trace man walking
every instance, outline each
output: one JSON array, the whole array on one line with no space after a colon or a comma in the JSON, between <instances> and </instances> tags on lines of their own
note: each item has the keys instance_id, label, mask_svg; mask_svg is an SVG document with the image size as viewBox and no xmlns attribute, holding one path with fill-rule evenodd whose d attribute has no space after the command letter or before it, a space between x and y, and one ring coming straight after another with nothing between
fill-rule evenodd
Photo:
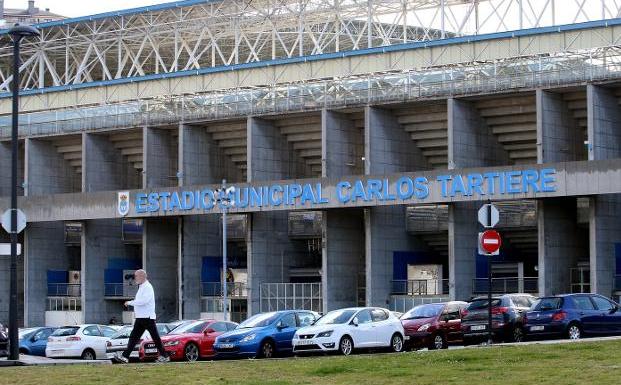
<instances>
[{"instance_id":1,"label":"man walking","mask_svg":"<svg viewBox=\"0 0 621 385\"><path fill-rule=\"evenodd\" d=\"M167 362L170 360L162 344L156 325L154 289L147 279L147 274L145 270L140 269L135 272L135 282L140 286L134 300L125 302L125 307L134 306L135 319L133 328L128 343L127 348L122 354L118 354L113 358L113 362L120 363L128 363L130 355L136 345L140 340L144 332L148 331L159 352L159 356L157 362Z\"/></svg>"}]
</instances>

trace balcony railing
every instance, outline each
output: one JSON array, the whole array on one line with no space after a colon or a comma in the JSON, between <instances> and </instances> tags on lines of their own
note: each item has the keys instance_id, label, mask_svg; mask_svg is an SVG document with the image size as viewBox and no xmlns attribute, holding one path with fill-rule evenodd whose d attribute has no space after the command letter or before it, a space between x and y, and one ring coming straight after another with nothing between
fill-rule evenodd
<instances>
[{"instance_id":1,"label":"balcony railing","mask_svg":"<svg viewBox=\"0 0 621 385\"><path fill-rule=\"evenodd\" d=\"M538 283L538 277L526 277L522 278L514 277L509 277L507 278L492 278L492 293L496 294L517 293L525 293L536 294L539 292ZM478 278L473 280L473 294L484 294L488 292L488 282L487 278Z\"/></svg>"},{"instance_id":2,"label":"balcony railing","mask_svg":"<svg viewBox=\"0 0 621 385\"><path fill-rule=\"evenodd\" d=\"M421 296L440 295L449 294L449 279L418 279L416 280L392 280L392 295Z\"/></svg>"},{"instance_id":3,"label":"balcony railing","mask_svg":"<svg viewBox=\"0 0 621 385\"><path fill-rule=\"evenodd\" d=\"M51 297L51 296L47 298L47 302L46 311L80 311L82 310L80 297L65 297L61 296L57 297Z\"/></svg>"},{"instance_id":4,"label":"balcony railing","mask_svg":"<svg viewBox=\"0 0 621 385\"><path fill-rule=\"evenodd\" d=\"M104 283L104 296L106 297L127 298L131 298L135 297L139 287L138 285L131 285L123 283Z\"/></svg>"},{"instance_id":5,"label":"balcony railing","mask_svg":"<svg viewBox=\"0 0 621 385\"><path fill-rule=\"evenodd\" d=\"M81 284L57 283L47 283L47 297L81 297Z\"/></svg>"},{"instance_id":6,"label":"balcony railing","mask_svg":"<svg viewBox=\"0 0 621 385\"><path fill-rule=\"evenodd\" d=\"M261 311L265 312L291 309L310 310L321 313L323 309L322 284L319 282L315 283L267 283L261 284L260 291L260 303Z\"/></svg>"},{"instance_id":7,"label":"balcony railing","mask_svg":"<svg viewBox=\"0 0 621 385\"><path fill-rule=\"evenodd\" d=\"M201 297L222 297L223 291L221 282L201 282ZM231 298L238 298L247 297L247 288L245 283L241 282L228 282L227 285L227 296Z\"/></svg>"}]
</instances>

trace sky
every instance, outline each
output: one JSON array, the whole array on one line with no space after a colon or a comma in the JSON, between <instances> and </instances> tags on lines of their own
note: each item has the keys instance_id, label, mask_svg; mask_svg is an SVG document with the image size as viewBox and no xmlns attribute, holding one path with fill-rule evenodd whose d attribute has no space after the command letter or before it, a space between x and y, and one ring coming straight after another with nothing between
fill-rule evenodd
<instances>
[{"instance_id":1,"label":"sky","mask_svg":"<svg viewBox=\"0 0 621 385\"><path fill-rule=\"evenodd\" d=\"M35 0L35 6L41 9L49 8L51 12L57 13L69 17L75 17L125 9L169 2L172 0ZM23 9L27 8L28 0L4 0L5 7L10 8L19 8Z\"/></svg>"}]
</instances>

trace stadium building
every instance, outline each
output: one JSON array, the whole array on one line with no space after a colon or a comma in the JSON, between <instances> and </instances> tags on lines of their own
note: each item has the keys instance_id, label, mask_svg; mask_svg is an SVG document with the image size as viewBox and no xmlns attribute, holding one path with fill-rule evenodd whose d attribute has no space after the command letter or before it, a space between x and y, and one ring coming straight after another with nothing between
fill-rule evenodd
<instances>
[{"instance_id":1,"label":"stadium building","mask_svg":"<svg viewBox=\"0 0 621 385\"><path fill-rule=\"evenodd\" d=\"M618 299L621 289L621 51L621 7L613 0L401 0L387 1L305 0L299 1L191 0L39 24L41 38L23 42L19 167L19 206L28 218L19 265L20 322L27 326L130 319L122 304L135 293L131 272L144 267L156 289L160 319L222 317L221 276L227 276L231 317L236 321L256 312L287 308L304 308L321 311L359 304L378 305L401 311L421 302L469 298L486 292L487 257L477 254L478 207L491 200L499 209L503 247L492 266L494 292L525 292L541 295L570 292L595 292ZM6 29L0 35L0 210L9 207L10 178L11 46ZM0 258L0 323L8 319L9 261ZM222 273L222 210L226 210L228 271ZM219 200L223 179L229 192L227 200Z\"/></svg>"}]
</instances>

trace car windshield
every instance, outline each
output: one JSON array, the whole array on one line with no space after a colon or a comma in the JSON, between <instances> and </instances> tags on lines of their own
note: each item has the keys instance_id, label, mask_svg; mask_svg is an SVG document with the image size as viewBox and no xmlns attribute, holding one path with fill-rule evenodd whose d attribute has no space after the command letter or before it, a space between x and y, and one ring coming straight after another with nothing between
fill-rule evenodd
<instances>
[{"instance_id":1,"label":"car windshield","mask_svg":"<svg viewBox=\"0 0 621 385\"><path fill-rule=\"evenodd\" d=\"M252 317L241 323L238 327L240 329L246 328L263 327L267 326L275 322L279 318L280 314L278 313L262 313L264 314L259 314Z\"/></svg>"},{"instance_id":2,"label":"car windshield","mask_svg":"<svg viewBox=\"0 0 621 385\"><path fill-rule=\"evenodd\" d=\"M346 309L344 310L338 310L330 312L325 315L316 322L315 325L341 324L347 323L356 312L356 310L352 309Z\"/></svg>"},{"instance_id":3,"label":"car windshield","mask_svg":"<svg viewBox=\"0 0 621 385\"><path fill-rule=\"evenodd\" d=\"M444 307L444 304L426 304L424 305L416 306L401 317L401 319L407 320L412 319L418 319L429 318L434 317L441 313Z\"/></svg>"},{"instance_id":4,"label":"car windshield","mask_svg":"<svg viewBox=\"0 0 621 385\"><path fill-rule=\"evenodd\" d=\"M198 322L194 322L183 325L176 328L171 332L168 334L172 334L176 335L178 334L197 333L202 333L204 329L209 323L208 321L196 321Z\"/></svg>"},{"instance_id":5,"label":"car windshield","mask_svg":"<svg viewBox=\"0 0 621 385\"><path fill-rule=\"evenodd\" d=\"M79 327L63 327L58 329L51 335L54 336L71 336L76 334L79 329Z\"/></svg>"},{"instance_id":6,"label":"car windshield","mask_svg":"<svg viewBox=\"0 0 621 385\"><path fill-rule=\"evenodd\" d=\"M535 311L541 311L556 310L561 308L562 302L562 298L554 297L549 298L543 298L535 302L531 308Z\"/></svg>"},{"instance_id":7,"label":"car windshield","mask_svg":"<svg viewBox=\"0 0 621 385\"><path fill-rule=\"evenodd\" d=\"M472 311L472 310L476 310L487 309L488 307L488 300L486 299L478 299L480 300L475 300L469 304L467 310ZM501 300L499 299L492 299L492 307L496 307L500 306Z\"/></svg>"}]
</instances>

